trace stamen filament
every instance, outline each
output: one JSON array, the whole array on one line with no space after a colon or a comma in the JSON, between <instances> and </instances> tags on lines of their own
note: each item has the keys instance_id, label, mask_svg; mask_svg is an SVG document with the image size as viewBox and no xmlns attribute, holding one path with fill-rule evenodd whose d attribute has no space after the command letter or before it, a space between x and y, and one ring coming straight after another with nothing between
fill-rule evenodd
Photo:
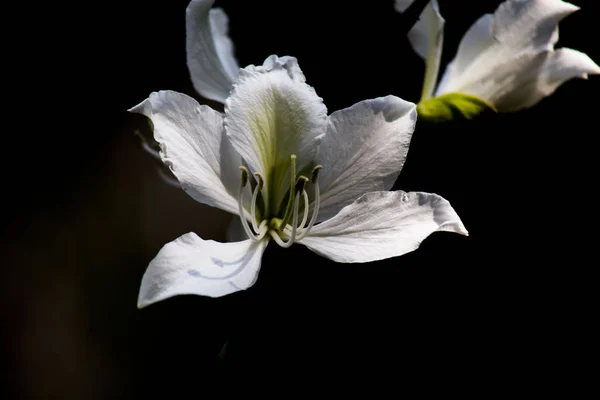
<instances>
[{"instance_id":1,"label":"stamen filament","mask_svg":"<svg viewBox=\"0 0 600 400\"><path fill-rule=\"evenodd\" d=\"M262 188L264 183L262 176L260 173L255 173L255 175L258 179L258 183L254 190L254 191L251 202L251 219L252 225L255 231L259 233L259 229L257 225L256 210L256 202L258 195Z\"/></svg>"},{"instance_id":2,"label":"stamen filament","mask_svg":"<svg viewBox=\"0 0 600 400\"><path fill-rule=\"evenodd\" d=\"M258 229L259 234L256 236L256 240L259 241L263 239L268 231L267 222L266 220L263 220L259 226Z\"/></svg>"},{"instance_id":3,"label":"stamen filament","mask_svg":"<svg viewBox=\"0 0 600 400\"><path fill-rule=\"evenodd\" d=\"M266 225L266 220L265 223L261 223L261 227L265 232L261 232L258 228L256 229L258 234L255 234L249 226L245 216L245 211L243 207L243 192L245 187L248 182L248 171L245 167L241 166L240 169L242 174L240 186L238 196L238 209L241 222L246 234L251 240L256 241L260 241L265 235L267 229L265 229Z\"/></svg>"},{"instance_id":4,"label":"stamen filament","mask_svg":"<svg viewBox=\"0 0 600 400\"><path fill-rule=\"evenodd\" d=\"M275 230L269 230L268 232L270 235L275 241L279 246L284 247L286 246L286 244L281 238Z\"/></svg>"},{"instance_id":5,"label":"stamen filament","mask_svg":"<svg viewBox=\"0 0 600 400\"><path fill-rule=\"evenodd\" d=\"M299 205L300 195L299 197L299 193L295 198L294 204L294 208L292 220L292 230L287 241L284 242L279 235L275 230L269 230L269 234L271 235L278 245L279 245L283 248L288 248L295 242L296 236L298 219Z\"/></svg>"},{"instance_id":6,"label":"stamen filament","mask_svg":"<svg viewBox=\"0 0 600 400\"><path fill-rule=\"evenodd\" d=\"M303 216L302 222L300 223L299 228L303 228L305 225L308 219L309 207L309 199L306 190L303 190L302 194L303 194L304 203Z\"/></svg>"},{"instance_id":7,"label":"stamen filament","mask_svg":"<svg viewBox=\"0 0 600 400\"><path fill-rule=\"evenodd\" d=\"M318 179L318 170L322 166L317 166L313 171L313 176L312 182L314 183L315 199L313 209L313 211L310 222L306 228L302 229L296 239L298 241L303 239L312 228L317 219L318 214L320 206L320 191L319 186L317 181Z\"/></svg>"},{"instance_id":8,"label":"stamen filament","mask_svg":"<svg viewBox=\"0 0 600 400\"><path fill-rule=\"evenodd\" d=\"M298 230L299 231L295 239L297 241L302 240L308 233L312 228L317 219L318 213L320 206L320 191L318 183L318 175L319 171L322 167L320 164L313 169L311 179L311 183L313 183L315 187L315 199L314 203L312 216L308 226L304 227L305 222L305 218L308 213L309 207L306 203L308 200L308 196L304 190L302 195L305 196L305 209L305 213L303 217L303 222L300 226ZM291 230L290 229L288 224L284 229L284 233L289 234Z\"/></svg>"},{"instance_id":9,"label":"stamen filament","mask_svg":"<svg viewBox=\"0 0 600 400\"><path fill-rule=\"evenodd\" d=\"M167 173L163 170L163 166L160 166L157 168L160 178L168 184L172 186L177 188L182 189L181 185L180 185L179 181L167 175Z\"/></svg>"},{"instance_id":10,"label":"stamen filament","mask_svg":"<svg viewBox=\"0 0 600 400\"><path fill-rule=\"evenodd\" d=\"M290 166L291 174L290 185L290 189L289 193L290 193L284 214L282 218L283 226L285 226L289 220L290 216L293 211L294 200L296 179L296 155L292 154L290 157L290 161L291 165Z\"/></svg>"},{"instance_id":11,"label":"stamen filament","mask_svg":"<svg viewBox=\"0 0 600 400\"><path fill-rule=\"evenodd\" d=\"M297 227L299 233L303 232L303 228L305 225L308 219L309 207L310 204L308 196L306 190L303 190L302 195L303 195L304 203L303 215L302 222L298 225L298 229ZM292 229L292 225L288 224L284 228L283 232L287 235L291 235Z\"/></svg>"}]
</instances>

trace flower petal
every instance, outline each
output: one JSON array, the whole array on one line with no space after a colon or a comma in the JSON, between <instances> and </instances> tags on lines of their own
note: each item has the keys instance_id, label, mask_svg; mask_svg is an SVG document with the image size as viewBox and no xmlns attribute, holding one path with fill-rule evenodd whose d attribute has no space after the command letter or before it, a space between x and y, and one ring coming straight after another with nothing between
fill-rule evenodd
<instances>
[{"instance_id":1,"label":"flower petal","mask_svg":"<svg viewBox=\"0 0 600 400\"><path fill-rule=\"evenodd\" d=\"M239 70L239 66L233 54L233 44L228 35L228 18L224 11L219 8L211 9L215 0L192 0L186 10L186 38L187 62L194 87L199 94L206 98L224 103L231 89Z\"/></svg>"},{"instance_id":2,"label":"flower petal","mask_svg":"<svg viewBox=\"0 0 600 400\"><path fill-rule=\"evenodd\" d=\"M588 73L595 73L596 66L591 60L567 55L569 67L565 77L557 84L547 84L548 79L543 76L545 69L565 64L551 59L562 59L564 55L553 56L554 46L558 39L558 22L579 8L575 6L559 0L508 0L501 4L493 15L484 15L469 29L461 41L455 58L448 66L436 92L436 96L448 93L464 93L478 97L492 104L500 111L513 111L536 104L540 99L554 91L560 84L568 79Z\"/></svg>"},{"instance_id":3,"label":"flower petal","mask_svg":"<svg viewBox=\"0 0 600 400\"><path fill-rule=\"evenodd\" d=\"M218 297L249 288L256 282L260 268L262 255L268 243L266 240L256 242L249 240L238 242L221 243L210 240L203 240L194 233L188 233L165 245L151 262L143 277L138 299L138 309L154 303L178 295L185 295L189 294L213 297Z\"/></svg>"},{"instance_id":4,"label":"flower petal","mask_svg":"<svg viewBox=\"0 0 600 400\"><path fill-rule=\"evenodd\" d=\"M423 87L422 91L421 100L425 100L431 97L436 85L440 65L443 42L445 21L440 13L437 0L432 0L423 10L418 21L408 33L408 38L413 48L417 54L425 60L426 64L426 68ZM395 9L399 12L403 12L412 4L414 0L396 0L395 5Z\"/></svg>"},{"instance_id":5,"label":"flower petal","mask_svg":"<svg viewBox=\"0 0 600 400\"><path fill-rule=\"evenodd\" d=\"M537 55L534 59L530 60L527 68L523 68L523 72L516 76L511 75L515 73L507 66L498 70L498 74L495 81L503 84L488 88L497 109L504 111L514 111L533 106L545 97L549 96L561 85L568 80L575 78L587 79L588 74L600 74L600 67L593 62L586 54L572 49L562 48L555 51L546 51Z\"/></svg>"},{"instance_id":6,"label":"flower petal","mask_svg":"<svg viewBox=\"0 0 600 400\"><path fill-rule=\"evenodd\" d=\"M205 204L219 208L238 215L237 193L239 186L241 157L237 154L224 134L223 119L221 114L207 106L199 105L196 100L183 94L171 91L153 92L147 99L128 111L142 114L150 118L154 126L154 137L161 147L160 155L164 163L168 165L181 184L182 188L196 200Z\"/></svg>"},{"instance_id":7,"label":"flower petal","mask_svg":"<svg viewBox=\"0 0 600 400\"><path fill-rule=\"evenodd\" d=\"M464 235L468 234L460 219L447 200L435 194L416 192L393 191L395 192L373 192L365 194L353 203L341 210L339 214L331 219L313 227L308 236L300 242L317 253L334 261L347 263L368 262L398 256L417 249L422 241L433 232L440 231L455 232Z\"/></svg>"},{"instance_id":8,"label":"flower petal","mask_svg":"<svg viewBox=\"0 0 600 400\"><path fill-rule=\"evenodd\" d=\"M434 95L437 96L448 93L461 92L460 87L462 78L468 78L468 74L463 76L464 71L473 65L476 67L478 59L482 54L486 54L489 48L493 48L496 43L491 33L492 29L493 14L484 14L468 29L460 42L456 56L448 65ZM490 72L486 68L493 68L493 64L488 65L481 64L482 73Z\"/></svg>"},{"instance_id":9,"label":"flower petal","mask_svg":"<svg viewBox=\"0 0 600 400\"><path fill-rule=\"evenodd\" d=\"M265 191L270 204L278 205L289 187L290 177L290 155L295 154L297 158L297 172L313 160L325 130L327 111L325 106L312 87L308 86L295 58L271 56L260 66L256 67L252 65L242 69L225 106L225 120L226 132L236 150L240 153L253 172L261 172L266 180Z\"/></svg>"},{"instance_id":10,"label":"flower petal","mask_svg":"<svg viewBox=\"0 0 600 400\"><path fill-rule=\"evenodd\" d=\"M321 200L318 220L325 220L337 214L342 208L351 203L364 193L373 191L388 190L392 187L404 164L417 117L415 104L403 100L395 96L387 96L360 102L348 108L334 112L328 117L327 132L320 147L317 159L324 166L319 175L319 183L321 190Z\"/></svg>"}]
</instances>

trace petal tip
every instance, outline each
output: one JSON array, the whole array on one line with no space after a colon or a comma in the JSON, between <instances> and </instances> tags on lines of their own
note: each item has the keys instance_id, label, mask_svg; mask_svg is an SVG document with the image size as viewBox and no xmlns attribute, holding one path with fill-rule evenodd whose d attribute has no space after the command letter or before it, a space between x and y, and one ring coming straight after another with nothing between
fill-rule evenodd
<instances>
[{"instance_id":1,"label":"petal tip","mask_svg":"<svg viewBox=\"0 0 600 400\"><path fill-rule=\"evenodd\" d=\"M140 310L146 307L152 303L148 301L140 294L139 298L138 296L137 305L137 309Z\"/></svg>"},{"instance_id":2,"label":"petal tip","mask_svg":"<svg viewBox=\"0 0 600 400\"><path fill-rule=\"evenodd\" d=\"M454 220L456 221L449 221L442 224L438 229L440 231L444 231L456 233L465 236L469 236L469 232L466 229L463 223L459 220Z\"/></svg>"},{"instance_id":3,"label":"petal tip","mask_svg":"<svg viewBox=\"0 0 600 400\"><path fill-rule=\"evenodd\" d=\"M149 98L144 100L138 104L132 107L127 110L128 112L146 115L148 115L147 112L152 110L151 109L151 104L149 104Z\"/></svg>"}]
</instances>

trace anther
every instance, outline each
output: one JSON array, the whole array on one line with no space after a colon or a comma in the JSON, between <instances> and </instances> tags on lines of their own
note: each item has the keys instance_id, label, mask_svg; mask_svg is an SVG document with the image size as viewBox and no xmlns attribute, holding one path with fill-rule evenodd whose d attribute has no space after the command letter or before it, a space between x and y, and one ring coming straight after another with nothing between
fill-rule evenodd
<instances>
[{"instance_id":1,"label":"anther","mask_svg":"<svg viewBox=\"0 0 600 400\"><path fill-rule=\"evenodd\" d=\"M301 175L297 180L295 186L295 190L296 196L300 195L305 190L305 186L308 181L309 183L309 179L306 177Z\"/></svg>"},{"instance_id":2,"label":"anther","mask_svg":"<svg viewBox=\"0 0 600 400\"><path fill-rule=\"evenodd\" d=\"M314 192L315 198L313 208L313 212L310 220L308 226L303 227L296 238L297 241L302 240L312 228L317 219L318 214L320 206L320 191L318 183L318 172L323 167L319 165L314 168L312 174L311 181L314 185ZM308 212L308 206L306 206L305 214L309 213ZM304 224L301 225L304 226Z\"/></svg>"},{"instance_id":3,"label":"anther","mask_svg":"<svg viewBox=\"0 0 600 400\"><path fill-rule=\"evenodd\" d=\"M318 165L313 168L311 178L311 182L312 184L316 184L318 180L319 175L319 171L324 167L322 165Z\"/></svg>"},{"instance_id":4,"label":"anther","mask_svg":"<svg viewBox=\"0 0 600 400\"><path fill-rule=\"evenodd\" d=\"M240 166L239 168L241 172L241 186L242 188L246 186L248 182L249 173L247 169L243 166Z\"/></svg>"}]
</instances>

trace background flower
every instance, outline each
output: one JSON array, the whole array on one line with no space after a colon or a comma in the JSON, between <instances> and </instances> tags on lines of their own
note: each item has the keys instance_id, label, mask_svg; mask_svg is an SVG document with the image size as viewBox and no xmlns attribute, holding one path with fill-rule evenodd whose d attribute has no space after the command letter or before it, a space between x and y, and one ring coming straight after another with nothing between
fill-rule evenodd
<instances>
[{"instance_id":1,"label":"background flower","mask_svg":"<svg viewBox=\"0 0 600 400\"><path fill-rule=\"evenodd\" d=\"M588 74L600 74L600 69L587 54L568 48L553 49L559 38L557 23L580 8L560 0L508 0L500 4L493 14L484 14L468 29L461 41L453 61L447 65L439 83L435 89L440 64L443 41L444 22L437 0L432 0L423 11L420 20L409 33L409 39L414 49L427 62L419 113L424 117L435 119L453 118L448 109L455 108L469 118L488 108L501 112L517 111L537 104L541 99L552 94L560 85L573 78L587 79ZM396 9L402 13L413 0L396 0Z\"/></svg>"}]
</instances>

